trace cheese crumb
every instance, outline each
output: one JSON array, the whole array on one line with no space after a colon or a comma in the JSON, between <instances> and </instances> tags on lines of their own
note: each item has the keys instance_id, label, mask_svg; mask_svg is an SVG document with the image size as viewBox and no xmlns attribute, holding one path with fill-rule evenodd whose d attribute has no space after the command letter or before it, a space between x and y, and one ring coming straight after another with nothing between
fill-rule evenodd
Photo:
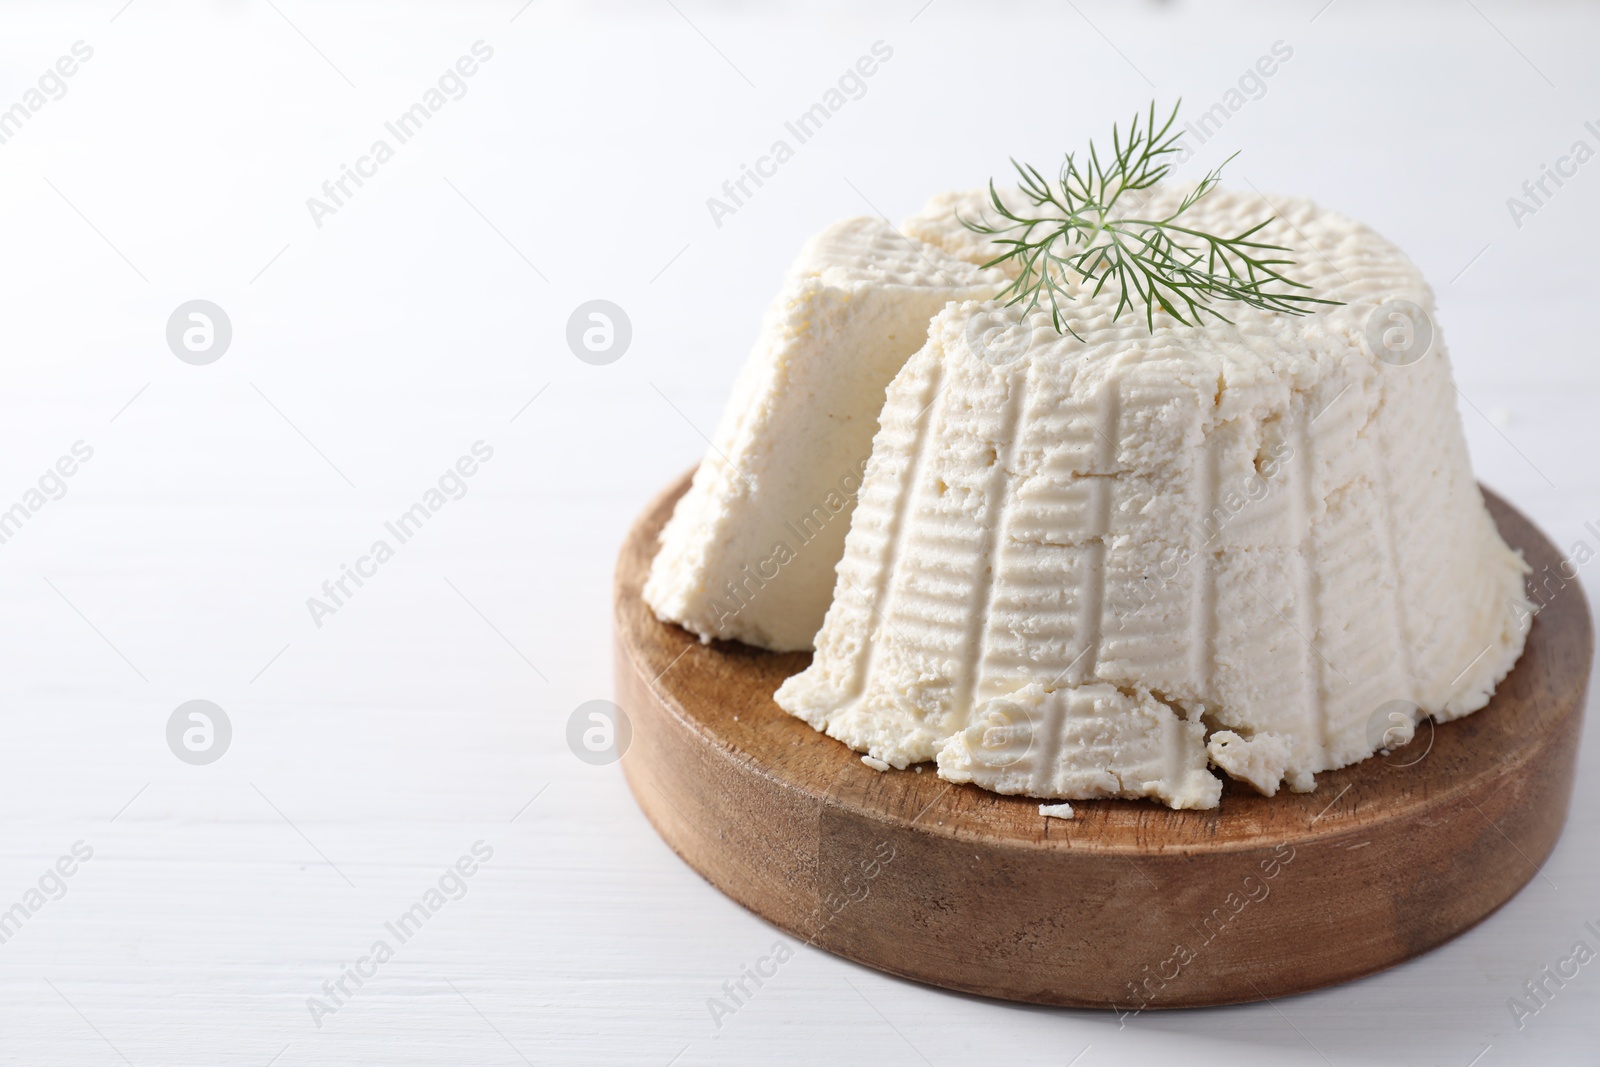
<instances>
[{"instance_id":1,"label":"cheese crumb","mask_svg":"<svg viewBox=\"0 0 1600 1067\"><path fill-rule=\"evenodd\" d=\"M1042 816L1066 819L1074 819L1074 810L1070 803L1063 802L1054 804L1039 804L1039 811Z\"/></svg>"},{"instance_id":2,"label":"cheese crumb","mask_svg":"<svg viewBox=\"0 0 1600 1067\"><path fill-rule=\"evenodd\" d=\"M890 765L884 761L876 758L870 755L865 755L861 757L861 762L873 769L880 772L884 772L890 769Z\"/></svg>"},{"instance_id":3,"label":"cheese crumb","mask_svg":"<svg viewBox=\"0 0 1600 1067\"><path fill-rule=\"evenodd\" d=\"M1269 798L1275 795L1292 758L1292 746L1287 738L1268 732L1246 739L1234 731L1220 730L1213 733L1207 743L1207 749L1211 762L1234 778L1248 783Z\"/></svg>"}]
</instances>

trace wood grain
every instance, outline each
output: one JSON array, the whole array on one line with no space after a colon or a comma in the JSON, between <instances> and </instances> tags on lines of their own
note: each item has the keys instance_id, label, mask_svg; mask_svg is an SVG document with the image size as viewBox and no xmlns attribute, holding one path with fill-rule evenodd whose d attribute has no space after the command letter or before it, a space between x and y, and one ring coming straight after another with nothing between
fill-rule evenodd
<instances>
[{"instance_id":1,"label":"wood grain","mask_svg":"<svg viewBox=\"0 0 1600 1067\"><path fill-rule=\"evenodd\" d=\"M676 852L722 892L802 940L883 971L954 989L1018 1001L1130 1011L1245 1002L1301 992L1371 974L1433 948L1482 920L1533 878L1558 839L1569 803L1594 637L1586 601L1576 581L1565 586L1536 617L1524 656L1487 707L1453 724L1422 724L1410 745L1320 777L1316 792L1266 798L1230 782L1216 811L1173 811L1145 801L1079 801L1072 821L1040 817L1037 802L943 782L931 770L875 772L850 750L783 712L770 698L782 680L807 666L809 653L775 654L731 642L706 644L654 617L639 596L660 529L689 481L686 475L646 508L621 549L615 587L617 695L634 728L622 766L641 809ZM1538 572L1561 557L1515 509L1484 493L1501 532Z\"/></svg>"}]
</instances>

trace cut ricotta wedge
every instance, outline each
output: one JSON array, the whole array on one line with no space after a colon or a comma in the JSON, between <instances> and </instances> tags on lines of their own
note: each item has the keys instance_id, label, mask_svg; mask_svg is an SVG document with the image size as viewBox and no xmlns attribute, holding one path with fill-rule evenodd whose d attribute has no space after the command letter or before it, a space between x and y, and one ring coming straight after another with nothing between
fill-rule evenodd
<instances>
[{"instance_id":1,"label":"cut ricotta wedge","mask_svg":"<svg viewBox=\"0 0 1600 1067\"><path fill-rule=\"evenodd\" d=\"M1297 277L1338 305L1298 318L1227 305L1229 322L1190 327L1158 314L1153 333L1131 315L1112 319L1115 293L1085 294L1062 310L1078 337L1056 333L1048 318L976 300L950 306L932 322L928 342L893 379L812 666L780 687L776 702L820 730L894 767L935 759L941 777L1040 798L1153 797L1175 807L1214 807L1221 789L1208 763L1270 795L1282 784L1309 791L1316 773L1360 761L1380 747L1397 700L1444 721L1481 708L1520 654L1530 617L1523 594L1523 562L1498 536L1471 473L1448 358L1435 325L1428 351L1404 365L1378 360L1366 338L1391 301L1408 301L1433 323L1433 295L1412 263L1371 230L1305 201L1283 201L1259 239L1295 248ZM995 250L953 220L980 214L982 194L942 197L906 231L976 264ZM1029 756L1002 764L973 755L997 700L1032 709ZM1262 197L1215 190L1185 218L1193 228L1237 234L1275 213ZM1147 212L1176 201L1183 189L1154 189Z\"/></svg>"},{"instance_id":2,"label":"cut ricotta wedge","mask_svg":"<svg viewBox=\"0 0 1600 1067\"><path fill-rule=\"evenodd\" d=\"M680 624L703 639L732 639L778 651L809 649L828 607L838 563L888 384L909 356L925 344L930 318L952 300L987 299L1005 282L1005 277L903 237L881 219L856 218L833 225L807 243L773 304L704 460L665 528L643 595L658 618Z\"/></svg>"}]
</instances>

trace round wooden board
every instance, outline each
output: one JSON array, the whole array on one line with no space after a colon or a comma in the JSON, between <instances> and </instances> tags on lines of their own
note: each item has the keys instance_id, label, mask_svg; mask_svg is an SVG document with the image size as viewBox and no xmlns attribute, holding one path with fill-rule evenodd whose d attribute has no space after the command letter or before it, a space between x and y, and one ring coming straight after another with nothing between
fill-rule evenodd
<instances>
[{"instance_id":1,"label":"round wooden board","mask_svg":"<svg viewBox=\"0 0 1600 1067\"><path fill-rule=\"evenodd\" d=\"M1232 782L1213 811L1173 811L1146 801L1079 801L1073 820L1042 817L1038 802L944 782L931 769L875 772L854 752L783 712L770 697L780 683L809 664L809 653L775 654L731 642L706 644L653 616L639 596L661 528L688 482L687 475L646 508L622 547L615 584L617 693L633 732L622 766L641 809L672 848L722 892L801 940L880 970L956 990L1020 1001L1126 1011L1235 1003L1293 994L1367 975L1432 949L1483 919L1533 878L1559 837L1570 799L1594 638L1585 598L1575 580L1556 592L1535 620L1524 656L1487 707L1455 723L1420 725L1410 745L1319 777L1316 792L1265 798ZM1561 559L1554 546L1511 506L1485 493L1499 530L1541 576Z\"/></svg>"}]
</instances>

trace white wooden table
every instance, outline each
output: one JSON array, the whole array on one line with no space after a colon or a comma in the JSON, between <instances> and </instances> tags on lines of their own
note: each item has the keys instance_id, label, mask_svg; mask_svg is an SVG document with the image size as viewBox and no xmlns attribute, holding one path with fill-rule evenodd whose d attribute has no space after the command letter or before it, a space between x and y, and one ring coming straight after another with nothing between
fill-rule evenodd
<instances>
[{"instance_id":1,"label":"white wooden table","mask_svg":"<svg viewBox=\"0 0 1600 1067\"><path fill-rule=\"evenodd\" d=\"M1592 1064L1600 1060L1600 962L1581 969L1519 1031L1507 1002L1600 924L1600 757L1590 737L1571 821L1556 854L1519 896L1478 928L1429 956L1367 981L1274 1004L1129 1018L985 1002L904 983L804 948L735 1013L714 1023L706 1002L783 936L715 892L655 838L615 768L581 763L564 740L571 710L610 693L609 580L614 550L644 500L698 458L779 276L806 235L845 214L906 215L936 190L980 184L1012 155L1045 163L1154 98L1204 111L1281 41L1293 52L1187 165L1197 170L1242 149L1229 180L1308 195L1371 223L1410 250L1437 287L1479 475L1568 545L1600 526L1595 301L1600 162L1588 162L1517 226L1505 202L1581 138L1600 148L1594 11L1477 0L1406 7L1316 0L1267 7L1054 5L996 11L948 0L815 7L619 1L600 12L522 0L464 5L99 2L6 7L0 28L0 119L0 511L22 504L0 549L0 910L22 904L0 949L0 1062L20 1064L964 1064ZM717 226L706 205L880 41L892 51L854 97ZM580 362L564 341L569 314L597 297L625 308L633 340L609 366ZM174 708L196 698L222 707L233 731L225 756L205 766L176 759L165 734ZM164 334L173 309L200 298L226 311L232 343L206 366L177 359ZM481 440L493 452L403 545L385 531ZM400 942L388 929L479 842L489 857ZM369 575L316 621L306 601L358 563ZM93 454L64 479L46 475L80 440ZM322 188L347 166L367 175L333 202ZM422 102L404 143L386 128ZM361 564L379 538L394 556Z\"/></svg>"}]
</instances>

